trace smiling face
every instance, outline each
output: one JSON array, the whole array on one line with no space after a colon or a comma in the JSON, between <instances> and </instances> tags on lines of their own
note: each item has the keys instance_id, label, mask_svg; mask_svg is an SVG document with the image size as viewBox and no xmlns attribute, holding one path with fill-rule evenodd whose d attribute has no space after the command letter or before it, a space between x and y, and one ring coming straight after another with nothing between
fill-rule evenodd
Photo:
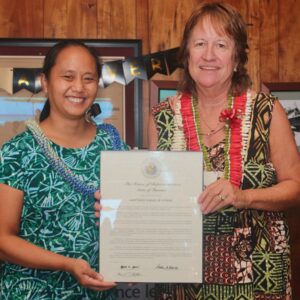
<instances>
[{"instance_id":1,"label":"smiling face","mask_svg":"<svg viewBox=\"0 0 300 300\"><path fill-rule=\"evenodd\" d=\"M92 104L97 94L98 82L98 77L96 64L94 59L91 55L85 48L78 46L69 46L60 52L57 57L54 65L51 70L48 78L42 75L42 82L44 91L48 94L48 98L50 102L51 108L50 116L59 116L63 118L74 119L84 118L85 113Z\"/></svg>"},{"instance_id":2,"label":"smiling face","mask_svg":"<svg viewBox=\"0 0 300 300\"><path fill-rule=\"evenodd\" d=\"M229 90L233 73L237 63L235 60L235 46L234 41L227 36L222 30L216 30L216 26L213 25L208 17L205 17L203 21L197 23L191 33L188 43L188 50L189 54L188 63L188 68L190 75L195 82L197 90L212 89L216 89L216 91Z\"/></svg>"}]
</instances>

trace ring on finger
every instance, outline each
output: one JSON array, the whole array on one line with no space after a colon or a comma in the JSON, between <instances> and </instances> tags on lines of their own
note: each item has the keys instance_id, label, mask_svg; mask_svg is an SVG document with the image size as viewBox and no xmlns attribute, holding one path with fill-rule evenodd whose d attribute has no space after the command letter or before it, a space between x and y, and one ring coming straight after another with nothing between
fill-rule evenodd
<instances>
[{"instance_id":1,"label":"ring on finger","mask_svg":"<svg viewBox=\"0 0 300 300\"><path fill-rule=\"evenodd\" d=\"M224 201L225 200L225 196L221 194L219 194L218 197L220 201Z\"/></svg>"}]
</instances>

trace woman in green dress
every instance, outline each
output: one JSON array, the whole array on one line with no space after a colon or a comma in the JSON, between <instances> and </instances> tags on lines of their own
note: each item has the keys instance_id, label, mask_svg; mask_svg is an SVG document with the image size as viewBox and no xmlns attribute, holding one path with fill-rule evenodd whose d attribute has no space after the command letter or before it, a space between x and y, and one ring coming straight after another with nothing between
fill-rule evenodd
<instances>
[{"instance_id":1,"label":"woman in green dress","mask_svg":"<svg viewBox=\"0 0 300 300\"><path fill-rule=\"evenodd\" d=\"M100 68L97 56L93 49L78 41L68 40L54 45L46 55L41 79L44 92L47 94L48 100L39 122L31 121L27 123L27 129L2 146L0 160L0 257L4 262L1 268L0 283L0 299L24 299L40 300L53 299L115 299L114 291L115 283L106 281L98 272L99 234L94 215L95 196L99 199L98 187L100 186L100 151L105 150L121 149L125 147L114 127L109 125L97 126L86 117L95 99L98 87Z\"/></svg>"},{"instance_id":2,"label":"woman in green dress","mask_svg":"<svg viewBox=\"0 0 300 300\"><path fill-rule=\"evenodd\" d=\"M248 47L246 25L237 10L225 3L203 3L193 12L186 25L180 51L180 57L184 70L178 94L153 108L149 126L149 147L154 150L185 151L202 151L205 164L205 178L215 178L206 188L199 198L200 207L203 213L203 284L162 284L156 286L157 294L156 299L181 300L193 299L252 300L282 300L291 299L289 231L283 210L300 202L300 162L299 155L287 117L279 102L273 96L253 91L246 68Z\"/></svg>"}]
</instances>

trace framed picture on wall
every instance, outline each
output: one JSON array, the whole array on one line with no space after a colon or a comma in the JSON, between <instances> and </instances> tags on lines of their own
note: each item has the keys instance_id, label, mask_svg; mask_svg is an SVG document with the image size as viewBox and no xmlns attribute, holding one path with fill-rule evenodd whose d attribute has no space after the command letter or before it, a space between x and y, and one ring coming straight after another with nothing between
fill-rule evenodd
<instances>
[{"instance_id":1,"label":"framed picture on wall","mask_svg":"<svg viewBox=\"0 0 300 300\"><path fill-rule=\"evenodd\" d=\"M50 48L61 39L0 39L0 145L6 140L25 128L24 121L38 114L43 107L46 98L42 91L39 82L39 75L42 67L44 56ZM113 124L119 131L123 139L132 147L141 146L142 140L142 122L141 83L137 80L133 80L129 84L125 85L114 82L104 87L99 86L98 92L96 100L100 105L102 112L96 119L97 123L105 122ZM130 57L135 57L141 55L141 40L80 40L95 49L99 57L101 63L117 61L120 61Z\"/></svg>"},{"instance_id":2,"label":"framed picture on wall","mask_svg":"<svg viewBox=\"0 0 300 300\"><path fill-rule=\"evenodd\" d=\"M175 95L177 91L178 83L177 81L166 81L154 80L150 82L150 104L152 108L155 104L156 104L166 99L167 97Z\"/></svg>"},{"instance_id":3,"label":"framed picture on wall","mask_svg":"<svg viewBox=\"0 0 300 300\"><path fill-rule=\"evenodd\" d=\"M262 83L262 91L269 93L277 97L284 108L285 109L292 128L299 151L300 151L300 82L288 82L284 83L280 82L272 83Z\"/></svg>"}]
</instances>

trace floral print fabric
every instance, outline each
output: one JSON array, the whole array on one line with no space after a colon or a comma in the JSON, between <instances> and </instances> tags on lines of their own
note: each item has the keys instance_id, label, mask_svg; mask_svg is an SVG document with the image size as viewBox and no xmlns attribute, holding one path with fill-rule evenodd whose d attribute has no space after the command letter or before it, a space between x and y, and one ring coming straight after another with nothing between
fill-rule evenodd
<instances>
[{"instance_id":1,"label":"floral print fabric","mask_svg":"<svg viewBox=\"0 0 300 300\"><path fill-rule=\"evenodd\" d=\"M94 269L98 270L99 234L94 215L94 199L74 191L70 186L53 168L49 163L28 129L21 134L17 136L3 146L0 155L0 182L25 192L20 227L20 236L24 239L43 248L66 256L85 259ZM81 287L73 277L68 273L56 271L32 269L8 263L4 263L1 268L0 289L0 299L11 300L23 299L32 300L61 299L115 299L113 290L105 292L96 292ZM100 151L112 149L111 139L106 131L97 129L97 134L92 143L85 147L76 149L64 148L52 143L52 147L72 171L80 176L83 181L99 186L100 164Z\"/></svg>"}]
</instances>

